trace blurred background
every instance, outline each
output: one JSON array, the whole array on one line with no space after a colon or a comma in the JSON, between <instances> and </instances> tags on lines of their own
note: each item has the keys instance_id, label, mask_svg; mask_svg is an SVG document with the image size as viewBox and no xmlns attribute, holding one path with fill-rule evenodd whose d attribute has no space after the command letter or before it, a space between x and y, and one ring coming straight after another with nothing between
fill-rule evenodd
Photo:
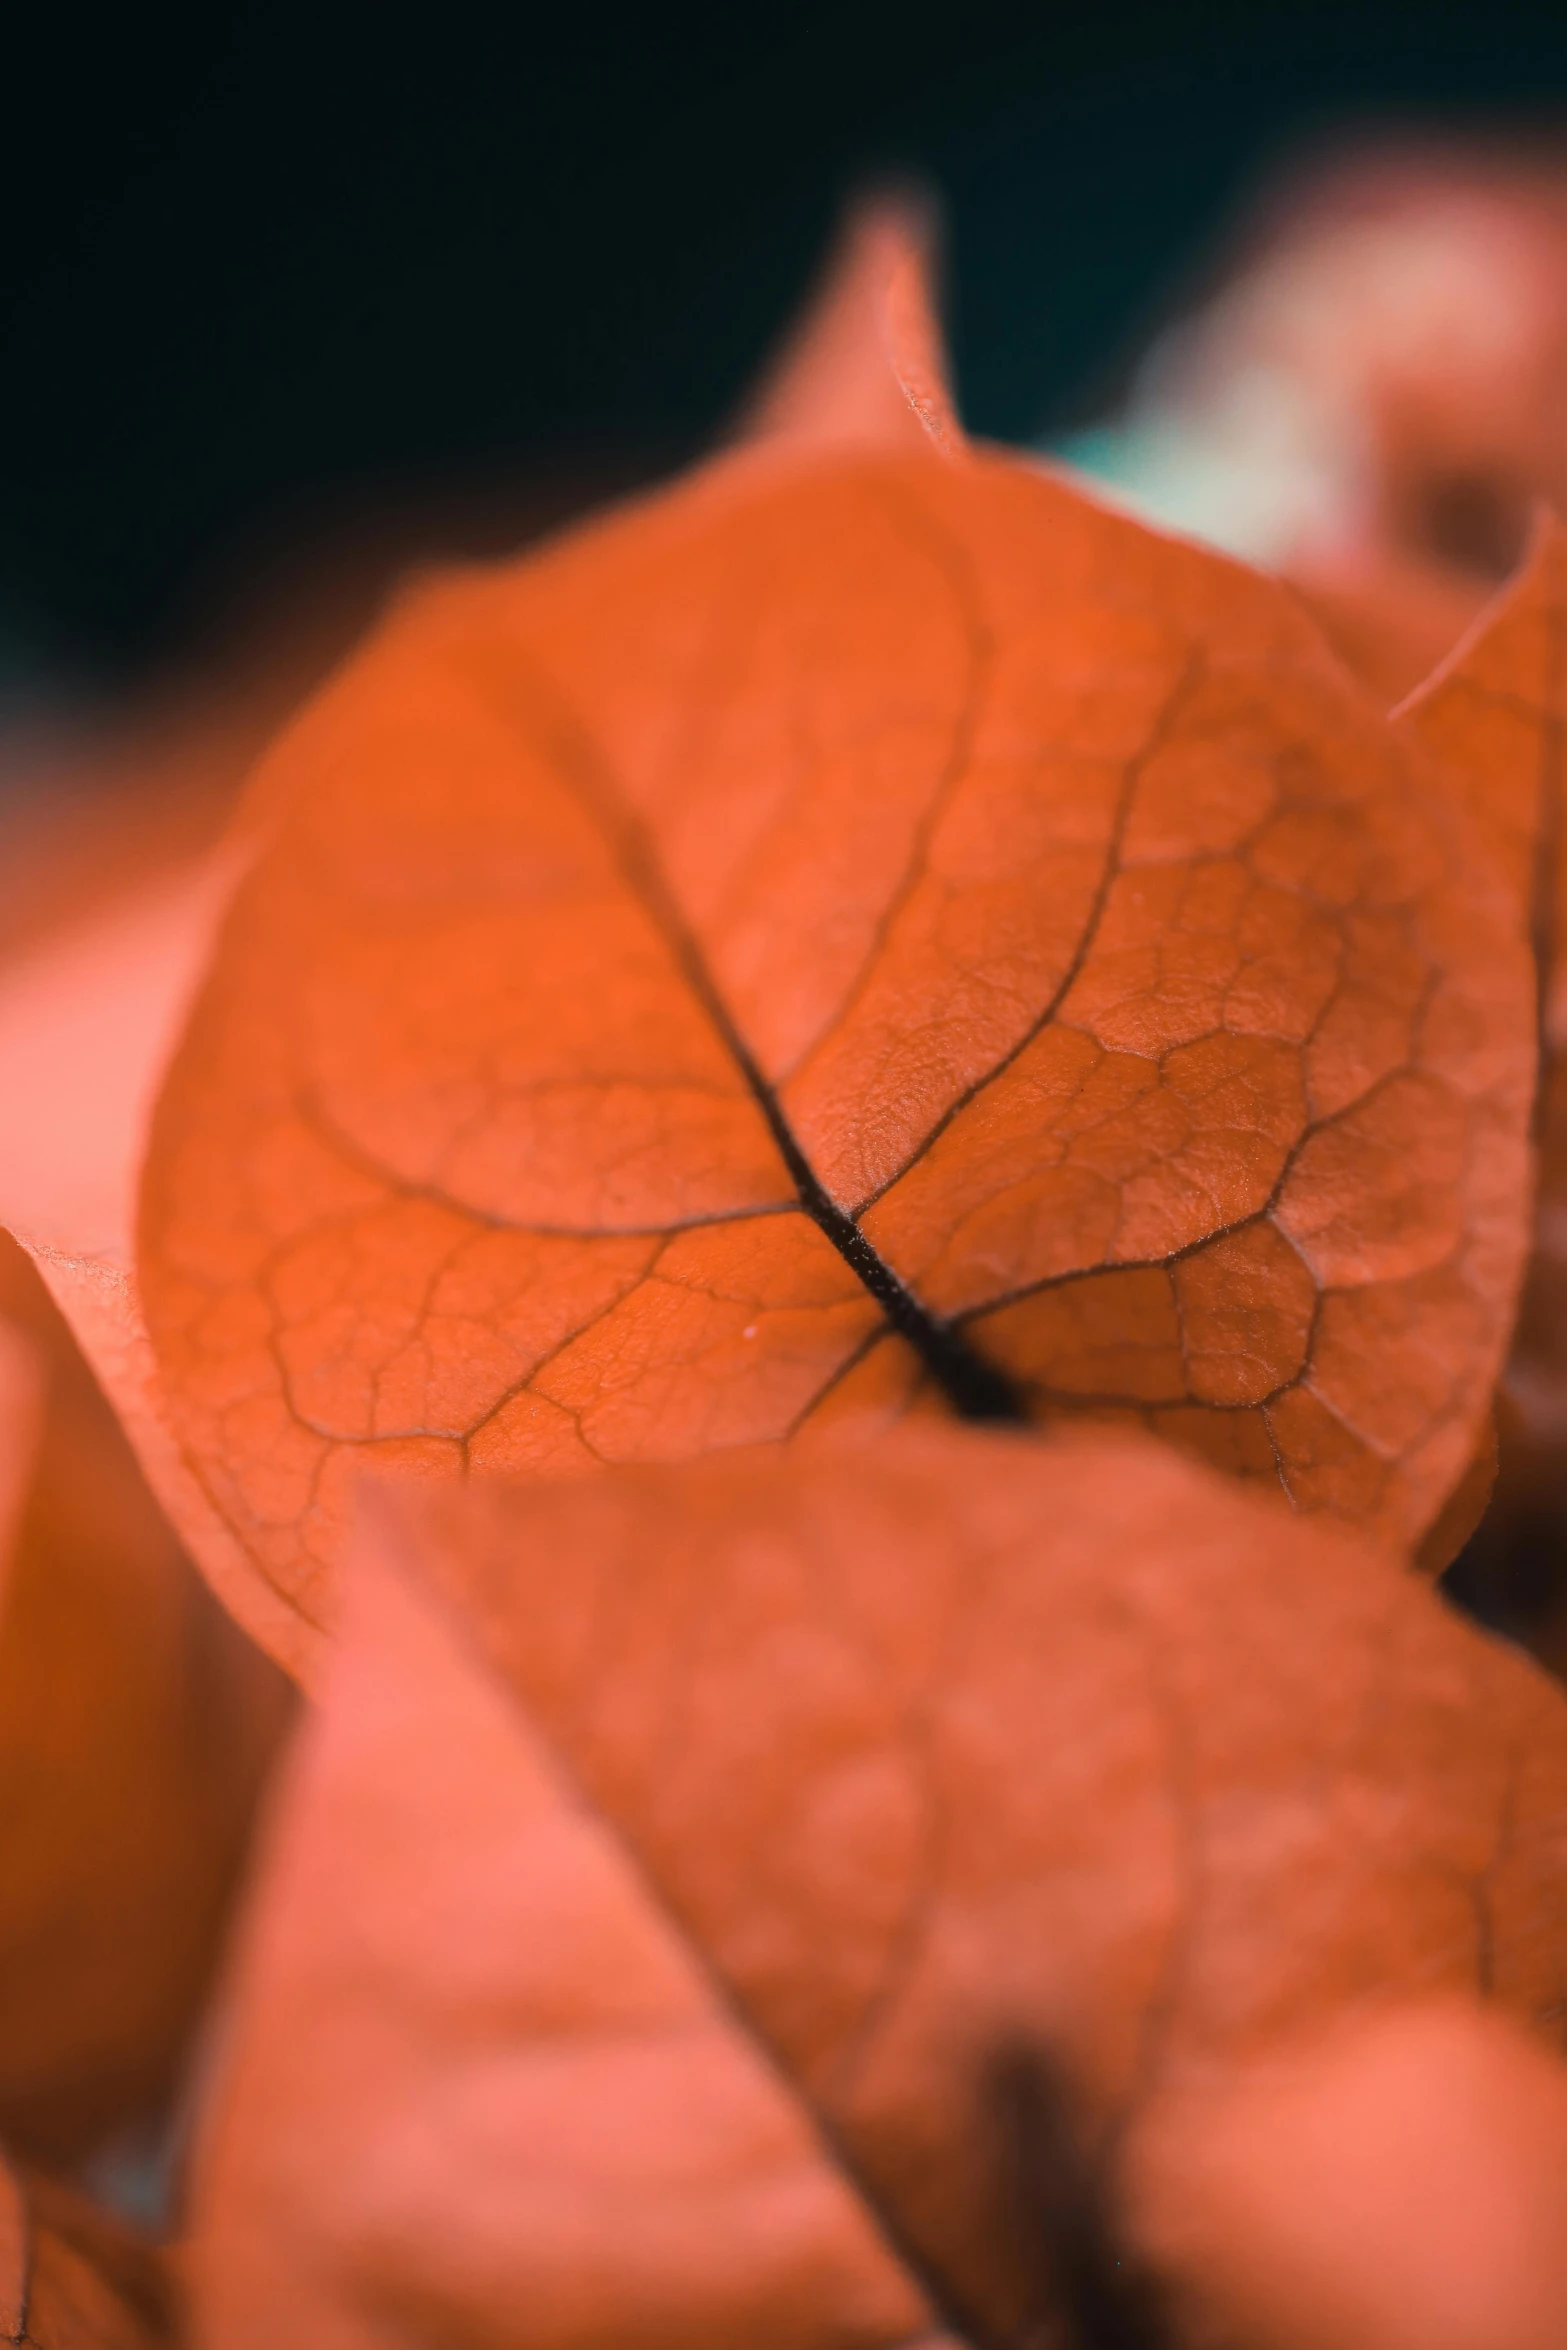
<instances>
[{"instance_id":1,"label":"blurred background","mask_svg":"<svg viewBox=\"0 0 1567 2350\"><path fill-rule=\"evenodd\" d=\"M680 466L720 434L817 273L855 190L913 180L938 196L957 397L969 429L1090 469L1108 493L1282 571L1385 701L1414 684L1518 559L1540 494L1567 508L1567 1L1077 0L1075 6L734 6L717 8L517 10L504 30L445 9L353 28L279 11L210 10L198 29L126 10L112 26L57 7L8 28L2 178L7 335L0 377L0 972L58 925L211 842L256 749L413 564L507 550L585 506ZM14 1560L0 1556L0 1895L0 2132L33 2159L95 2167L98 2190L145 2217L164 2210L184 2067L288 1694L217 1609L181 1555L29 1261L0 1246L0 1381L15 1355L17 1458ZM1539 1239L1499 1413L1502 1471L1489 1512L1447 1578L1455 1598L1567 1670L1567 973L1549 987ZM1486 1457L1465 1518L1442 1528L1444 1558L1465 1536L1490 1474ZM78 1853L96 1856L87 1932Z\"/></svg>"},{"instance_id":2,"label":"blurred background","mask_svg":"<svg viewBox=\"0 0 1567 2350\"><path fill-rule=\"evenodd\" d=\"M0 689L9 712L129 687L272 619L304 672L353 629L387 573L422 551L499 549L563 510L679 461L718 429L812 275L847 191L891 171L929 180L945 202L950 322L962 408L973 430L1017 442L1053 441L1124 407L1139 356L1167 323L1220 282L1279 180L1348 145L1449 132L1541 139L1567 111L1567 9L1557 6L1117 0L1007 7L971 0L951 12L793 0L785 8L522 9L500 28L434 9L401 26L213 9L198 30L129 11L108 27L56 8L12 29L3 142L9 331L0 387Z\"/></svg>"}]
</instances>

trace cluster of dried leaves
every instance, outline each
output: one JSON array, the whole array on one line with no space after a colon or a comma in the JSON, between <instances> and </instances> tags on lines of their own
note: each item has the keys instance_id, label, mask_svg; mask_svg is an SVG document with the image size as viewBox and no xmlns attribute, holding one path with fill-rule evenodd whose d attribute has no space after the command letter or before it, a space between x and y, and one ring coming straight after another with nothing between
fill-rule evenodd
<instances>
[{"instance_id":1,"label":"cluster of dried leaves","mask_svg":"<svg viewBox=\"0 0 1567 2350\"><path fill-rule=\"evenodd\" d=\"M9 948L0 979L1 1209L0 1514L9 1565L0 1648L0 2123L19 2160L0 2226L3 2337L53 2350L139 2344L834 2350L1207 2341L1270 2350L1542 2350L1567 2328L1567 1705L1538 1667L1459 1618L1430 1588L1487 1508L1498 1396L1551 1391L1567 1117L1536 1065L1567 1016L1554 980L1567 552L1554 524L1454 653L1389 718L1293 587L1142 527L1033 464L964 442L945 390L916 220L873 209L736 446L693 476L512 563L418 587L280 737L215 848L155 855ZM56 2181L178 2091L175 2245L140 2244ZM200 2050L190 2053L257 1793L293 1709L267 1651L307 1688ZM1496 1523L1560 1467L1508 1405Z\"/></svg>"}]
</instances>

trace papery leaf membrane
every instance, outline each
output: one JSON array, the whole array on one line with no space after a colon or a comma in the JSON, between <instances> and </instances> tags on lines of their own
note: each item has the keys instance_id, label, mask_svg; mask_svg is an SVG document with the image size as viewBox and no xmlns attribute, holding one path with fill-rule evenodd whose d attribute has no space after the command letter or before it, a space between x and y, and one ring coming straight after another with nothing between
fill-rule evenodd
<instances>
[{"instance_id":1,"label":"papery leaf membrane","mask_svg":"<svg viewBox=\"0 0 1567 2350\"><path fill-rule=\"evenodd\" d=\"M1567 532L1551 517L1542 517L1526 562L1432 676L1401 705L1394 720L1434 750L1442 777L1466 798L1473 823L1529 921L1545 980L1559 960L1556 948L1562 901L1561 861L1567 849L1562 820L1564 730L1567 726Z\"/></svg>"},{"instance_id":2,"label":"papery leaf membrane","mask_svg":"<svg viewBox=\"0 0 1567 2350\"><path fill-rule=\"evenodd\" d=\"M440 1609L395 1574L371 1569L362 1580L286 1805L268 1897L235 1989L242 2048L198 2185L194 2276L202 2339L217 2350L294 2338L321 2350L409 2343L639 2345L659 2349L890 2350L931 2332L930 2310L853 2186L837 2171L797 2094L735 2020L701 1956L684 1945L628 1856Z\"/></svg>"},{"instance_id":3,"label":"papery leaf membrane","mask_svg":"<svg viewBox=\"0 0 1567 2350\"><path fill-rule=\"evenodd\" d=\"M1086 1434L1054 1443L935 1427L847 1447L824 1441L576 1483L403 1498L401 1525L377 1536L263 1873L236 1992L233 2065L208 2128L198 2201L196 2267L218 2350L288 2334L326 2343L505 2341L526 2306L538 2341L889 2341L917 2329L888 2284L887 2260L965 2338L1008 2340L1030 2311L986 2140L985 2081L998 2046L1037 2046L1067 2068L1110 2168L1174 2098L1361 2001L1440 1991L1482 1995L1559 2034L1566 1928L1567 1709L1534 1669L1463 1625L1392 1559L1140 1440ZM795 2185L768 2221L753 2201L764 2143L796 2147ZM680 2011L686 2060L666 2070L647 1973L650 1952ZM754 2164L736 2159L733 2116L771 2101ZM713 2067L753 2085L713 2101Z\"/></svg>"},{"instance_id":4,"label":"papery leaf membrane","mask_svg":"<svg viewBox=\"0 0 1567 2350\"><path fill-rule=\"evenodd\" d=\"M273 834L237 900L160 1106L144 1184L140 1272L167 1412L212 1504L267 1586L311 1626L326 1619L348 1474L367 1458L422 1474L574 1470L773 1438L863 1406L1120 1416L1404 1541L1427 1528L1473 1454L1505 1342L1523 1245L1533 1047L1527 942L1461 792L1442 785L1431 749L1369 708L1285 590L1099 509L1029 467L997 457L755 452L571 537L536 560L415 596L288 737L260 782Z\"/></svg>"},{"instance_id":5,"label":"papery leaf membrane","mask_svg":"<svg viewBox=\"0 0 1567 2350\"><path fill-rule=\"evenodd\" d=\"M1473 1604L1527 1638L1560 1669L1567 1654L1567 1620L1557 1562L1567 1501L1567 1236L1567 991L1567 960L1561 951L1567 914L1567 769L1567 533L1545 516L1521 572L1427 682L1400 707L1395 722L1436 753L1435 779L1463 792L1492 869L1501 874L1534 941L1543 1062L1534 1117L1536 1184L1532 1252L1497 1402L1499 1462L1487 1516L1459 1575ZM1406 588L1373 575L1365 590L1369 610L1397 625Z\"/></svg>"},{"instance_id":6,"label":"papery leaf membrane","mask_svg":"<svg viewBox=\"0 0 1567 2350\"><path fill-rule=\"evenodd\" d=\"M852 211L816 296L747 407L742 427L747 441L786 441L820 447L959 447L964 439L952 402L930 280L935 227L933 208L914 194L890 194L864 202Z\"/></svg>"}]
</instances>

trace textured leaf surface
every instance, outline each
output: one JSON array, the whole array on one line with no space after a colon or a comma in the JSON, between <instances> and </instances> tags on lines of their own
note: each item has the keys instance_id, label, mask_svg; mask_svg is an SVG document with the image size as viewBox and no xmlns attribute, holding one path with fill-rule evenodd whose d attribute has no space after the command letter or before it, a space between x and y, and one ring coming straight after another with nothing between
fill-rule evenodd
<instances>
[{"instance_id":1,"label":"textured leaf surface","mask_svg":"<svg viewBox=\"0 0 1567 2350\"><path fill-rule=\"evenodd\" d=\"M368 1455L419 1473L579 1469L772 1438L863 1403L1132 1416L1220 1461L1405 1540L1429 1525L1472 1454L1507 1334L1522 1245L1531 1040L1527 954L1456 793L1433 784L1431 752L1365 704L1285 590L1098 510L1032 469L992 456L790 454L746 453L519 566L414 598L287 739L264 781L276 828L237 901L159 1109L144 1188L140 1274L168 1410L211 1501L272 1592L317 1624L328 1608L347 1472Z\"/></svg>"},{"instance_id":2,"label":"textured leaf surface","mask_svg":"<svg viewBox=\"0 0 1567 2350\"><path fill-rule=\"evenodd\" d=\"M1561 951L1567 914L1567 838L1563 804L1567 711L1567 534L1549 518L1538 527L1528 562L1471 633L1397 715L1437 755L1437 772L1468 792L1477 830L1529 926L1536 952L1543 1065L1535 1118L1536 1192L1532 1245L1513 1341L1497 1397L1498 1469L1488 1515L1464 1571L1475 1601L1502 1617L1561 1668L1567 1657L1567 1608L1558 1561L1567 1513L1567 960ZM1398 620L1402 592L1397 582L1366 589L1372 607Z\"/></svg>"},{"instance_id":3,"label":"textured leaf surface","mask_svg":"<svg viewBox=\"0 0 1567 2350\"><path fill-rule=\"evenodd\" d=\"M14 2149L48 2160L75 2158L115 2125L143 2116L166 2093L212 1971L260 1777L284 1724L288 1685L224 1615L183 1554L145 1487L125 1439L36 1273L16 1246L0 1235L0 1335L13 1376L0 1395L0 1464L12 1445L11 1509L0 1508L0 2126Z\"/></svg>"},{"instance_id":4,"label":"textured leaf surface","mask_svg":"<svg viewBox=\"0 0 1567 2350\"><path fill-rule=\"evenodd\" d=\"M1472 1632L1391 1560L1141 1441L1086 1433L1052 1444L939 1427L850 1448L822 1442L562 1485L431 1495L372 1551L264 1870L236 1992L232 2065L209 2130L198 2209L197 2281L217 2344L296 2336L333 2343L504 2341L526 2305L546 2342L640 2340L891 2341L918 2333L916 2290L966 2337L1006 2338L1025 2295L986 2159L981 2086L990 2052L1021 2039L1065 2056L1114 2155L1192 2089L1365 1997L1476 1991L1555 2033L1563 1994L1567 1712L1533 1668ZM750 2196L792 2147L792 2222L753 2238ZM757 2154L736 2159L738 2115Z\"/></svg>"}]
</instances>

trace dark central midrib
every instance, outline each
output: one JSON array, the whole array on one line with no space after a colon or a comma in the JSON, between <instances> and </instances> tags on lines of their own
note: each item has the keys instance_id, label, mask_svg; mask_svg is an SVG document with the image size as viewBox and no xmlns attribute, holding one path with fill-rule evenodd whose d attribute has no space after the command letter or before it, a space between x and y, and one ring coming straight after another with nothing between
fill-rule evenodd
<instances>
[{"instance_id":1,"label":"dark central midrib","mask_svg":"<svg viewBox=\"0 0 1567 2350\"><path fill-rule=\"evenodd\" d=\"M756 1101L796 1190L800 1204L884 1312L890 1326L913 1347L954 1413L966 1421L1023 1424L1027 1417L1020 1395L1004 1373L978 1353L958 1328L928 1311L883 1259L851 1216L832 1200L795 1137L772 1090L755 1063L699 953L672 911L656 868L646 862L641 870L645 902L651 901L692 985Z\"/></svg>"},{"instance_id":2,"label":"dark central midrib","mask_svg":"<svg viewBox=\"0 0 1567 2350\"><path fill-rule=\"evenodd\" d=\"M956 1415L971 1421L1021 1423L1026 1417L1020 1397L1006 1375L974 1350L960 1331L925 1308L871 1244L859 1226L830 1198L805 1157L772 1094L723 1020L721 1006L714 1012L760 1106L798 1194L801 1205L884 1312L890 1325L913 1346Z\"/></svg>"},{"instance_id":3,"label":"dark central midrib","mask_svg":"<svg viewBox=\"0 0 1567 2350\"><path fill-rule=\"evenodd\" d=\"M592 736L558 688L538 671L525 671L512 645L502 670L534 697L526 714L556 751L564 774L610 846L633 893L652 916L761 1111L806 1215L815 1223L885 1314L888 1324L912 1346L954 1413L965 1420L1022 1424L1027 1418L1020 1395L1005 1374L978 1354L958 1329L925 1308L874 1248L854 1220L832 1200L812 1168L739 1031L668 886L658 858L619 793Z\"/></svg>"}]
</instances>

